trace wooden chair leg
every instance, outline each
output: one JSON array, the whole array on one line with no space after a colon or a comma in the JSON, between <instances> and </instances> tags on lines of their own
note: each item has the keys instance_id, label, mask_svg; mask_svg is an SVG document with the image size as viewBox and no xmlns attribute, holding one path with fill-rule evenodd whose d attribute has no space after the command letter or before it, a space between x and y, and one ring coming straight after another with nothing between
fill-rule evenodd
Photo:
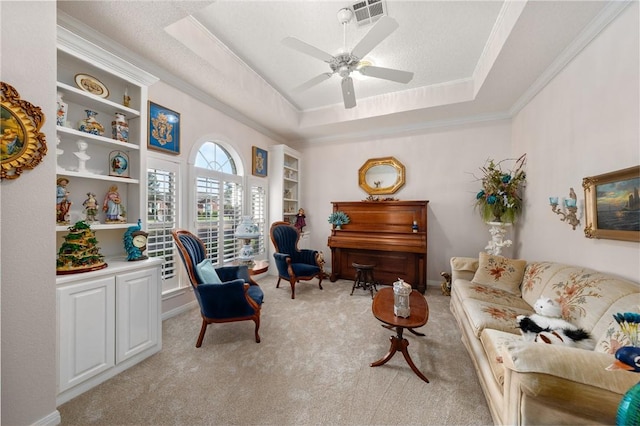
<instances>
[{"instance_id":1,"label":"wooden chair leg","mask_svg":"<svg viewBox=\"0 0 640 426\"><path fill-rule=\"evenodd\" d=\"M295 299L295 288L296 280L292 278L290 281L291 289L292 293L291 298L294 299Z\"/></svg>"},{"instance_id":2,"label":"wooden chair leg","mask_svg":"<svg viewBox=\"0 0 640 426\"><path fill-rule=\"evenodd\" d=\"M206 320L203 319L203 320L200 333L196 344L196 348L200 348L202 344L203 340L208 324L206 321Z\"/></svg>"},{"instance_id":3,"label":"wooden chair leg","mask_svg":"<svg viewBox=\"0 0 640 426\"><path fill-rule=\"evenodd\" d=\"M323 279L323 273L321 272L318 276L319 281L318 285L319 283L319 287L322 291L323 288L321 284Z\"/></svg>"},{"instance_id":4,"label":"wooden chair leg","mask_svg":"<svg viewBox=\"0 0 640 426\"><path fill-rule=\"evenodd\" d=\"M278 279L277 283L276 288L279 288L280 283L281 279L281 277L278 277Z\"/></svg>"},{"instance_id":5,"label":"wooden chair leg","mask_svg":"<svg viewBox=\"0 0 640 426\"><path fill-rule=\"evenodd\" d=\"M260 343L260 337L258 332L260 324L260 319L261 318L257 317L255 319L254 317L255 327L255 337L256 343Z\"/></svg>"}]
</instances>

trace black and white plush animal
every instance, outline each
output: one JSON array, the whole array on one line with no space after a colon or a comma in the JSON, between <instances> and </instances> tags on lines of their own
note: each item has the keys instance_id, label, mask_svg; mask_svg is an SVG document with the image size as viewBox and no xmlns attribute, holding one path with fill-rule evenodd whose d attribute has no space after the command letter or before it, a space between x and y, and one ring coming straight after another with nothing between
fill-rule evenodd
<instances>
[{"instance_id":1,"label":"black and white plush animal","mask_svg":"<svg viewBox=\"0 0 640 426\"><path fill-rule=\"evenodd\" d=\"M528 316L520 315L516 318L518 326L525 340L539 343L554 344L559 344L586 349L593 349L594 346L593 341L589 333L583 329L576 326L561 318L561 309L558 303L549 298L541 297L534 303L534 309L536 313Z\"/></svg>"}]
</instances>

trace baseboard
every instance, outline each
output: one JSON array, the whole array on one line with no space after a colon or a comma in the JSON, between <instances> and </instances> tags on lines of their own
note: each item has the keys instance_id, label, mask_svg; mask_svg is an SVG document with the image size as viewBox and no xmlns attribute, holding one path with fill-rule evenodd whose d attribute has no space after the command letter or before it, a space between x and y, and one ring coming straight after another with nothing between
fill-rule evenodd
<instances>
[{"instance_id":1,"label":"baseboard","mask_svg":"<svg viewBox=\"0 0 640 426\"><path fill-rule=\"evenodd\" d=\"M170 318L192 309L198 306L196 300L194 300L190 302L173 309L162 314L162 321L164 321Z\"/></svg>"},{"instance_id":2,"label":"baseboard","mask_svg":"<svg viewBox=\"0 0 640 426\"><path fill-rule=\"evenodd\" d=\"M57 409L55 411L33 423L32 426L52 426L59 425L61 422L61 418L60 413Z\"/></svg>"}]
</instances>

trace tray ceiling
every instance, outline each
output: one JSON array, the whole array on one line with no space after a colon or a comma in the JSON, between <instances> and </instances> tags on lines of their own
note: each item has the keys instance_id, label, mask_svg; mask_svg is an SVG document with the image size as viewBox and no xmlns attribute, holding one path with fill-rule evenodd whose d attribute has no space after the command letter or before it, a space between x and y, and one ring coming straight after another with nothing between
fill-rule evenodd
<instances>
[{"instance_id":1,"label":"tray ceiling","mask_svg":"<svg viewBox=\"0 0 640 426\"><path fill-rule=\"evenodd\" d=\"M326 63L285 46L280 41L287 36L293 36L333 55L352 48L371 27L348 23L345 35L336 13L353 2L292 0L288 1L225 1L209 2L175 1L158 2L136 1L58 1L59 24L72 27L95 43L122 55L128 60L280 141L318 141L370 136L380 133L470 121L507 117L533 94L564 63L624 6L622 2L578 1L410 1L386 0L387 14L399 23L399 28L372 50L367 58L377 66L412 71L415 77L408 85L369 77L354 79L357 107L347 110L343 107L339 76L335 76L306 91L294 94L292 88L330 69Z\"/></svg>"}]
</instances>

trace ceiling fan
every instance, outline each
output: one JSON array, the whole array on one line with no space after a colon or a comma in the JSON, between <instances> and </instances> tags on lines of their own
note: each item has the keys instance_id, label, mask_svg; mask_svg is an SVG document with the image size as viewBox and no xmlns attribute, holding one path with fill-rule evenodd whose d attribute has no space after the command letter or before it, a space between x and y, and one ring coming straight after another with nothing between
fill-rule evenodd
<instances>
[{"instance_id":1,"label":"ceiling fan","mask_svg":"<svg viewBox=\"0 0 640 426\"><path fill-rule=\"evenodd\" d=\"M381 42L400 26L394 19L387 16L381 17L368 32L348 54L346 47L346 26L351 20L353 16L352 9L344 8L338 12L338 19L343 27L344 53L333 56L305 42L293 37L287 37L282 40L283 44L293 49L319 59L329 64L331 72L325 72L294 88L294 92L304 91L328 79L334 74L338 74L342 79L342 92L345 109L356 107L356 102L352 77L350 76L353 71L357 71L366 76L394 81L405 84L411 82L414 73L405 71L368 65L361 60Z\"/></svg>"}]
</instances>

